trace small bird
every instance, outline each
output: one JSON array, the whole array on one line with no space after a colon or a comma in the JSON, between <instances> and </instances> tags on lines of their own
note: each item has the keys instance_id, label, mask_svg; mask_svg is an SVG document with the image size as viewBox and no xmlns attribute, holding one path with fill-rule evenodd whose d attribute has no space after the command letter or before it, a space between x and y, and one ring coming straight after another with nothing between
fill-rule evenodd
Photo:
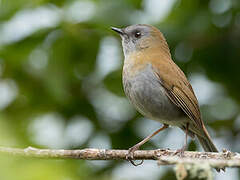
<instances>
[{"instance_id":1,"label":"small bird","mask_svg":"<svg viewBox=\"0 0 240 180\"><path fill-rule=\"evenodd\" d=\"M138 150L140 146L147 142L152 137L170 126L176 126L182 129L186 134L184 146L178 152L182 153L185 151L187 143L187 136L194 138L196 135L205 152L218 152L210 137L210 136L205 127L201 117L198 101L195 95L191 85L183 72L172 60L168 45L162 33L156 28L150 25L142 24L137 24L122 28L112 27L112 30L116 32L121 36L124 55L125 58L124 63L122 76L123 78L123 85L125 93L128 98L138 111L144 116L157 121L164 125L159 129L134 146L129 149L127 158L133 164L134 151Z\"/></svg>"}]
</instances>

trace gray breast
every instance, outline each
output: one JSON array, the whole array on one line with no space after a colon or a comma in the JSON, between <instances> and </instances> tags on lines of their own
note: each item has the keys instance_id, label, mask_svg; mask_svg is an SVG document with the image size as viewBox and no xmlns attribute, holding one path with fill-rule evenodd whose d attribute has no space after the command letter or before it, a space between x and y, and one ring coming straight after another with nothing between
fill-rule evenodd
<instances>
[{"instance_id":1,"label":"gray breast","mask_svg":"<svg viewBox=\"0 0 240 180\"><path fill-rule=\"evenodd\" d=\"M123 72L123 83L125 92L127 96L138 111L148 118L152 119L171 125L177 125L176 123L186 117L181 109L171 102L171 101L167 96L164 88L161 84L159 79L154 73L150 64L142 70L133 77L128 77L127 72Z\"/></svg>"}]
</instances>

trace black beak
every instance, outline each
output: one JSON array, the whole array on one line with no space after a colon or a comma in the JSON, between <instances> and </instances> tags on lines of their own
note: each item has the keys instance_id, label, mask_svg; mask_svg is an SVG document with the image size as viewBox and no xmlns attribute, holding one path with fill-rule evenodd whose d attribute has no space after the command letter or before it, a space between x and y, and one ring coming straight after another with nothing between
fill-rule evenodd
<instances>
[{"instance_id":1,"label":"black beak","mask_svg":"<svg viewBox=\"0 0 240 180\"><path fill-rule=\"evenodd\" d=\"M120 34L120 35L124 35L124 33L123 29L118 28L114 27L111 27L112 30Z\"/></svg>"}]
</instances>

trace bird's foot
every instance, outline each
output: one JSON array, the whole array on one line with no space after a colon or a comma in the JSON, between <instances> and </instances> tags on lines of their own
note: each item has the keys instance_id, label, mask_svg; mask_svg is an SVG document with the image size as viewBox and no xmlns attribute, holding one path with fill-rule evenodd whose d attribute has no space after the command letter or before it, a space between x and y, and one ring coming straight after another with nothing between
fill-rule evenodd
<instances>
[{"instance_id":1,"label":"bird's foot","mask_svg":"<svg viewBox=\"0 0 240 180\"><path fill-rule=\"evenodd\" d=\"M132 165L137 166L141 165L143 162L143 161L142 159L140 163L135 163L134 160L134 152L139 149L139 146L137 145L134 146L128 149L128 155L127 153L126 158Z\"/></svg>"},{"instance_id":2,"label":"bird's foot","mask_svg":"<svg viewBox=\"0 0 240 180\"><path fill-rule=\"evenodd\" d=\"M175 150L177 151L173 154L175 155L179 155L180 157L184 157L184 153L186 148L184 145L181 149Z\"/></svg>"}]
</instances>

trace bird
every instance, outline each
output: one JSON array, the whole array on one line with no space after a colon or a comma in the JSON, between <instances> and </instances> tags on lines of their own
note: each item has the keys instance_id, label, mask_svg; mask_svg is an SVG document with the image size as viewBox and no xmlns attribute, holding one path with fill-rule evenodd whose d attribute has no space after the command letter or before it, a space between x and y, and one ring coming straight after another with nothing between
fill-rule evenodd
<instances>
[{"instance_id":1,"label":"bird","mask_svg":"<svg viewBox=\"0 0 240 180\"><path fill-rule=\"evenodd\" d=\"M175 63L172 59L167 41L159 29L151 25L143 24L136 24L121 28L111 27L111 29L119 34L122 40L122 44L124 57L124 62L122 74L123 87L126 95L135 108L144 116L150 119L155 120L163 124L161 128L158 129L128 150L127 158L133 165L137 165L133 162L134 156L134 152L140 148L140 146L144 144L161 131L171 126L177 126L185 132L185 142L183 147L177 151L182 155L186 149L188 136L194 138L196 135L205 152L218 152L205 126L201 116L198 100L191 85L183 72ZM217 169L218 172L221 169Z\"/></svg>"}]
</instances>

